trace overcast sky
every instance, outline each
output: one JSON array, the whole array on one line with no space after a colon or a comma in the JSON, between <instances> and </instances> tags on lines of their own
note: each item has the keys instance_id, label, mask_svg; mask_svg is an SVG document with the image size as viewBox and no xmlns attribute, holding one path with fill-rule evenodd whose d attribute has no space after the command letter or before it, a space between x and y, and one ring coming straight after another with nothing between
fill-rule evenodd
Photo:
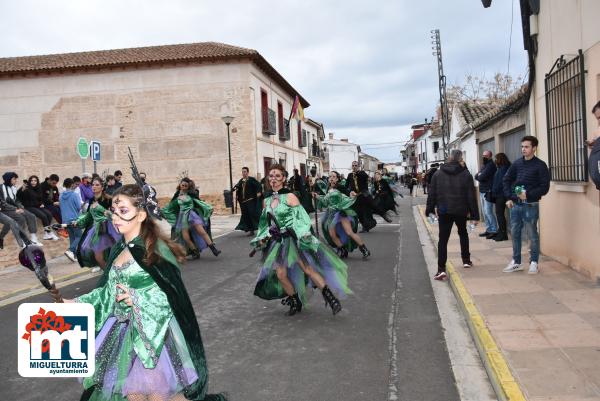
<instances>
[{"instance_id":1,"label":"overcast sky","mask_svg":"<svg viewBox=\"0 0 600 401\"><path fill-rule=\"evenodd\" d=\"M327 132L335 132L336 138L346 138L363 145L364 151L386 161L397 160L399 145L368 145L406 140L411 124L420 123L434 115L438 94L437 62L431 51L430 29L440 28L445 72L449 84L462 82L466 74L491 77L495 72L507 73L511 24L511 6L514 7L510 71L515 76L524 76L528 68L523 46L518 0L493 0L492 8L484 9L480 0L433 0L325 1L313 0L295 1L225 0L215 1L193 0L70 0L0 1L0 57L23 56L168 44L216 41L258 50L311 104L305 115L323 123Z\"/></svg>"}]
</instances>

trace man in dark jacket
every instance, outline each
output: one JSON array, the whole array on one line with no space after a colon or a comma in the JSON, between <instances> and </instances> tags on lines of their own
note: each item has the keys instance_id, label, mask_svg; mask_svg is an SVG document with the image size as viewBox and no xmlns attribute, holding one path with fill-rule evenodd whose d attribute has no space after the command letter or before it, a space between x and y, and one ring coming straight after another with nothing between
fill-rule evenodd
<instances>
[{"instance_id":1,"label":"man in dark jacket","mask_svg":"<svg viewBox=\"0 0 600 401\"><path fill-rule=\"evenodd\" d=\"M241 215L239 223L235 229L247 232L249 236L253 235L258 226L259 221L262 208L262 188L260 183L253 177L249 176L249 167L242 167L242 177L232 189L237 192L237 200L240 205Z\"/></svg>"},{"instance_id":2,"label":"man in dark jacket","mask_svg":"<svg viewBox=\"0 0 600 401\"><path fill-rule=\"evenodd\" d=\"M467 219L473 220L475 225L479 219L479 216L474 189L473 178L466 168L461 166L462 156L462 151L456 149L451 151L448 161L433 175L427 200L426 214L437 214L439 221L438 266L438 271L434 277L437 281L446 279L447 245L453 224L457 225L460 240L462 262L465 268L471 267L468 232L466 227Z\"/></svg>"},{"instance_id":3,"label":"man in dark jacket","mask_svg":"<svg viewBox=\"0 0 600 401\"><path fill-rule=\"evenodd\" d=\"M521 263L521 233L524 226L528 232L530 237L530 259L529 274L538 274L539 248L539 235L537 225L539 217L539 201L550 189L550 174L546 163L539 159L535 155L538 143L537 137L525 136L521 142L521 149L523 157L515 160L508 170L503 179L504 194L507 200L506 205L510 210L510 217L513 253L512 261L502 271L508 273L523 270Z\"/></svg>"},{"instance_id":4,"label":"man in dark jacket","mask_svg":"<svg viewBox=\"0 0 600 401\"><path fill-rule=\"evenodd\" d=\"M479 182L479 194L486 227L486 231L479 236L489 239L496 237L498 229L494 209L494 203L485 199L486 193L491 192L493 183L494 176L496 172L496 167L492 157L492 152L488 150L483 152L483 164L479 172L475 175L475 179Z\"/></svg>"}]
</instances>

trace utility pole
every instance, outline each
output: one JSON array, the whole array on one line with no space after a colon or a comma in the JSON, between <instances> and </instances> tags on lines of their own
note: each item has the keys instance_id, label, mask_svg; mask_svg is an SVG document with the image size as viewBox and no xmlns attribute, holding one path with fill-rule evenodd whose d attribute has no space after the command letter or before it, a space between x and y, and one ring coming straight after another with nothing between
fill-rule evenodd
<instances>
[{"instance_id":1,"label":"utility pole","mask_svg":"<svg viewBox=\"0 0 600 401\"><path fill-rule=\"evenodd\" d=\"M442 139L444 158L447 158L448 154L448 145L450 137L449 116L446 94L446 77L443 70L442 53L441 46L440 33L439 29L431 30L432 48L432 54L437 57L438 67L439 89L442 129Z\"/></svg>"}]
</instances>

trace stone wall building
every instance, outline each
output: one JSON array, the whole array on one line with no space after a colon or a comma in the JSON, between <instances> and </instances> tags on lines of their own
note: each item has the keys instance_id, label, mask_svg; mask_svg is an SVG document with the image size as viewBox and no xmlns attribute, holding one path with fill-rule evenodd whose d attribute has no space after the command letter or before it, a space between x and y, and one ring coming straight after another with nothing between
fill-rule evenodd
<instances>
[{"instance_id":1,"label":"stone wall building","mask_svg":"<svg viewBox=\"0 0 600 401\"><path fill-rule=\"evenodd\" d=\"M266 166L274 160L291 167L306 163L307 154L295 134L303 129L295 119L289 125L287 120L297 91L255 50L211 42L201 43L0 59L0 171L13 170L23 177L33 174L43 177L56 172L61 178L82 173L82 164L75 151L78 137L101 141L102 159L98 164L98 173L120 169L124 171L126 181L132 182L128 170L127 148L131 148L141 170L145 171L161 196L170 196L175 189L178 175L185 171L196 181L203 196L222 203L222 192L229 187L229 171L227 129L221 117L228 115L235 117L231 125L231 154L234 180L240 177L241 166L248 166L253 176L264 176ZM303 108L310 106L305 99L298 95ZM89 173L93 167L88 160L86 169Z\"/></svg>"}]
</instances>

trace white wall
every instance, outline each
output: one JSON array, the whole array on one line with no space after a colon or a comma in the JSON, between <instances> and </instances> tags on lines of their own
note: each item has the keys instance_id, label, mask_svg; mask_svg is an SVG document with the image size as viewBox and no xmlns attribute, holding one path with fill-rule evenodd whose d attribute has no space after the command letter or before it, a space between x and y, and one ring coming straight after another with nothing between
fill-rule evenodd
<instances>
[{"instance_id":1,"label":"white wall","mask_svg":"<svg viewBox=\"0 0 600 401\"><path fill-rule=\"evenodd\" d=\"M352 171L351 166L353 161L359 161L359 154L357 146L352 144L337 144L326 143L329 154L329 167L330 171L335 171L346 176Z\"/></svg>"},{"instance_id":2,"label":"white wall","mask_svg":"<svg viewBox=\"0 0 600 401\"><path fill-rule=\"evenodd\" d=\"M467 136L462 138L460 144L460 148L464 153L463 157L465 161L467 167L470 173L474 176L478 171L478 157L477 146L475 142L475 135L472 133Z\"/></svg>"}]
</instances>

